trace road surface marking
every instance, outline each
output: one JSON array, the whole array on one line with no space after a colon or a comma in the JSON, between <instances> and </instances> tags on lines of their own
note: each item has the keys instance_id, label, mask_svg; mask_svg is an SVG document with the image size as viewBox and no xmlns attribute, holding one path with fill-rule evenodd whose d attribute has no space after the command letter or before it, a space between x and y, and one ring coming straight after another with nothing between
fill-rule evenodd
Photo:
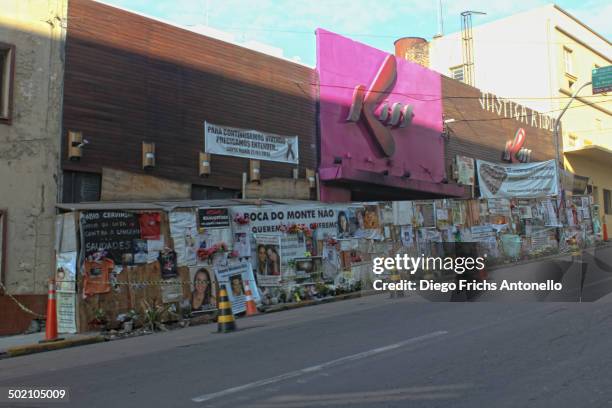
<instances>
[{"instance_id":1,"label":"road surface marking","mask_svg":"<svg viewBox=\"0 0 612 408\"><path fill-rule=\"evenodd\" d=\"M362 359L403 347L408 345L417 343L447 334L447 331L438 331L412 338L396 343L362 352L326 362L321 364L293 371L269 378L226 389L218 392L203 395L192 398L193 402L203 402L252 389L257 388L315 372L345 363Z\"/></svg>"}]
</instances>

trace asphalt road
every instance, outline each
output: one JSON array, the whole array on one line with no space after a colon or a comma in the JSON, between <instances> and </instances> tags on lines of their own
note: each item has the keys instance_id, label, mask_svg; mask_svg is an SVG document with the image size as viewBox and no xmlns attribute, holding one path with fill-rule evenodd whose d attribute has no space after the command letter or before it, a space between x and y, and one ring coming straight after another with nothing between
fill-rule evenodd
<instances>
[{"instance_id":1,"label":"asphalt road","mask_svg":"<svg viewBox=\"0 0 612 408\"><path fill-rule=\"evenodd\" d=\"M70 403L45 404L33 402L12 406L135 407L270 407L287 408L340 406L389 407L612 407L612 303L439 303L417 302L415 296L390 300L387 295L377 295L346 301L238 320L239 331L228 334L215 334L215 325L205 325L164 333L9 359L0 360L0 387L56 386L70 388Z\"/></svg>"}]
</instances>

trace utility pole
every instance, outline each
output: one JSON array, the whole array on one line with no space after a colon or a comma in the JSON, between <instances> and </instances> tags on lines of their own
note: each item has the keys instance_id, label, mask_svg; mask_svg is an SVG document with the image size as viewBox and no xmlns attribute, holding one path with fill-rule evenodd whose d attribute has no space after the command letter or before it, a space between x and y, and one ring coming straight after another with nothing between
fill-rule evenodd
<instances>
[{"instance_id":1,"label":"utility pole","mask_svg":"<svg viewBox=\"0 0 612 408\"><path fill-rule=\"evenodd\" d=\"M584 88L592 84L592 82L590 81L585 83L580 87L576 89L569 100L566 105L557 118L555 123L554 130L554 138L556 154L557 165L559 165L561 152L560 153L559 133L560 121L563 116L580 91Z\"/></svg>"}]
</instances>

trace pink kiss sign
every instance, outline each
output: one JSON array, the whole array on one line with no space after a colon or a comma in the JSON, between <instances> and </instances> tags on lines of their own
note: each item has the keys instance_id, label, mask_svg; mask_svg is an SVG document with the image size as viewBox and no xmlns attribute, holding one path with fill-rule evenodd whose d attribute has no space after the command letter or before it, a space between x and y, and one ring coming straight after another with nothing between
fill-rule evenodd
<instances>
[{"instance_id":1,"label":"pink kiss sign","mask_svg":"<svg viewBox=\"0 0 612 408\"><path fill-rule=\"evenodd\" d=\"M317 71L319 79L320 123L321 144L320 155L321 199L325 201L342 201L351 199L350 190L358 184L368 185L375 184L397 196L404 189L408 200L410 192L420 191L434 195L454 195L449 190L450 185L440 183L445 179L444 140L442 136L442 107L440 74L376 49L322 29L316 31L317 39Z\"/></svg>"}]
</instances>

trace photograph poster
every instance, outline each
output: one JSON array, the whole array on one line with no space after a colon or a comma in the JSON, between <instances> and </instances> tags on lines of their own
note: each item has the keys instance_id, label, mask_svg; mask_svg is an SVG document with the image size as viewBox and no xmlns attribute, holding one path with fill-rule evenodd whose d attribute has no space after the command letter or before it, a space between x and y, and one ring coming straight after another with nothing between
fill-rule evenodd
<instances>
[{"instance_id":1,"label":"photograph poster","mask_svg":"<svg viewBox=\"0 0 612 408\"><path fill-rule=\"evenodd\" d=\"M251 264L248 262L241 262L222 268L215 268L215 273L219 286L225 285L232 308L234 314L240 313L246 311L246 284L248 284L252 294L253 299L256 303L260 303L260 296L255 281Z\"/></svg>"},{"instance_id":2,"label":"photograph poster","mask_svg":"<svg viewBox=\"0 0 612 408\"><path fill-rule=\"evenodd\" d=\"M257 278L257 282L259 286L274 286L279 285L281 278L281 238L279 235L265 234L256 234L256 253L254 259Z\"/></svg>"},{"instance_id":3,"label":"photograph poster","mask_svg":"<svg viewBox=\"0 0 612 408\"><path fill-rule=\"evenodd\" d=\"M189 301L192 314L195 314L212 311L217 309L217 299L215 274L208 268L197 266L189 268L190 272L190 294Z\"/></svg>"}]
</instances>

